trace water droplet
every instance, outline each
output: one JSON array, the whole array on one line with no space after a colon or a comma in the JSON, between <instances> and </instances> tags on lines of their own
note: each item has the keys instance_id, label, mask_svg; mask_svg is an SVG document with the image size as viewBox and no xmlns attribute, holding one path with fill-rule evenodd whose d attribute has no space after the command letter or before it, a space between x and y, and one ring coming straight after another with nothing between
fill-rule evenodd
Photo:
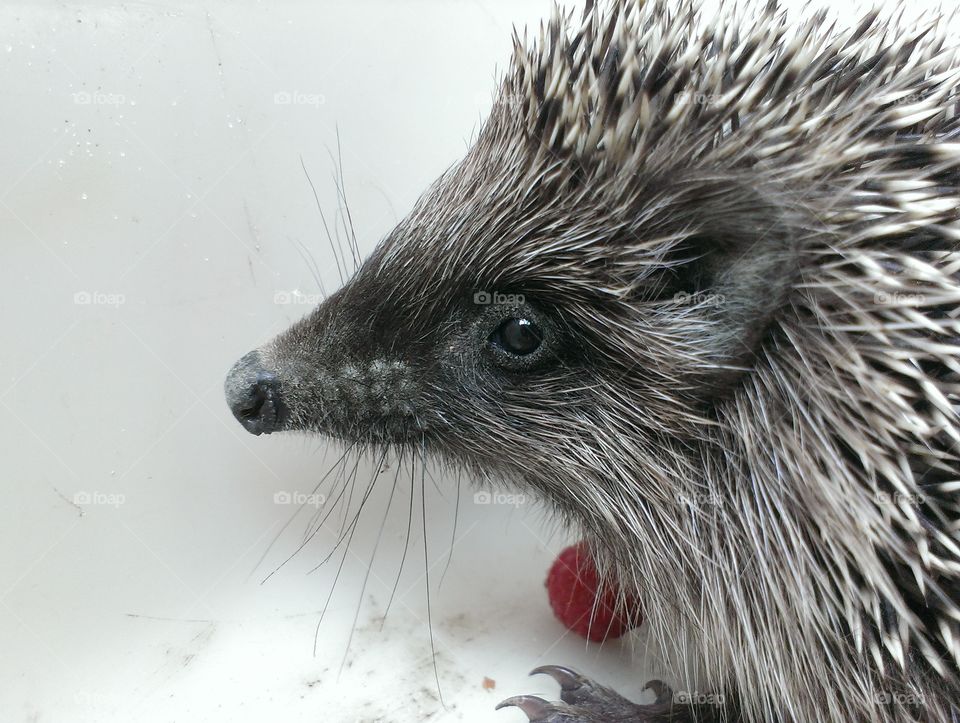
<instances>
[{"instance_id":1,"label":"water droplet","mask_svg":"<svg viewBox=\"0 0 960 723\"><path fill-rule=\"evenodd\" d=\"M80 196L81 200L87 200L88 198L88 194L84 192Z\"/></svg>"}]
</instances>

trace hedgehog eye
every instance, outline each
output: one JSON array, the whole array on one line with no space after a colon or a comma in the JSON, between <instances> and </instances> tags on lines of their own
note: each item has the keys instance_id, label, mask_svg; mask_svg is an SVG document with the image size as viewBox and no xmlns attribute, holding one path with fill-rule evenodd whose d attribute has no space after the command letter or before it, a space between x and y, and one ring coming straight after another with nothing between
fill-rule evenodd
<instances>
[{"instance_id":1,"label":"hedgehog eye","mask_svg":"<svg viewBox=\"0 0 960 723\"><path fill-rule=\"evenodd\" d=\"M539 348L543 340L543 335L539 326L529 319L513 317L504 320L490 336L490 341L505 351L516 356L525 356L533 353Z\"/></svg>"}]
</instances>

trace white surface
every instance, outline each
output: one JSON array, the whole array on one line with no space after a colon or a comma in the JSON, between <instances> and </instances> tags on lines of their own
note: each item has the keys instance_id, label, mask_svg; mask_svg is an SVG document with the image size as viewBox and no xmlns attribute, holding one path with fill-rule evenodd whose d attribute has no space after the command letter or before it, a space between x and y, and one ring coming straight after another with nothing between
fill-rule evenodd
<instances>
[{"instance_id":1,"label":"white surface","mask_svg":"<svg viewBox=\"0 0 960 723\"><path fill-rule=\"evenodd\" d=\"M543 662L574 665L634 697L653 671L627 666L628 644L590 645L566 635L549 613L542 582L551 559L568 540L552 531L534 506L478 505L464 484L453 560L441 586L454 520L455 479L427 483L427 527L436 669L446 706L439 704L428 631L419 497L414 502L413 535L396 599L381 632L380 623L399 565L406 533L410 481L400 484L362 600L363 579L390 490L392 470L382 475L359 522L313 652L315 629L336 574L338 558L310 573L331 549L346 515L341 508L294 560L261 585L261 580L300 545L313 509L295 519L267 551L294 508L274 501L276 493L310 492L338 455L317 439L248 436L231 418L222 399L222 378L234 360L308 311L309 303L274 303L291 297L311 303L319 291L298 248L302 243L317 260L328 291L339 283L299 158L309 167L328 217L337 209L331 157L339 127L346 189L361 246L368 252L438 174L461 155L489 102L496 70L509 58L511 24L534 23L550 12L550 0L451 2L324 2L290 4L133 2L81 5L47 2L0 5L0 238L4 344L0 356L0 450L4 462L0 511L0 722L395 721L524 721L517 709L493 713L494 703L519 692L558 696L555 683L525 673ZM366 461L360 469L352 509L374 472Z\"/></svg>"},{"instance_id":2,"label":"white surface","mask_svg":"<svg viewBox=\"0 0 960 723\"><path fill-rule=\"evenodd\" d=\"M299 164L302 155L330 217L337 209L330 156L339 127L347 193L361 246L368 251L441 170L461 155L491 96L495 69L508 59L510 24L534 22L549 12L549 1L484 3L318 3L257 5L130 3L85 7L53 2L0 6L0 89L3 111L0 150L0 235L4 341L0 362L0 416L4 501L0 508L0 722L111 721L523 721L517 709L493 713L493 704L512 694L537 692L556 698L555 683L525 677L533 666L551 661L578 666L635 694L647 677L624 666L624 646L597 647L566 636L550 614L542 584L548 564L567 539L549 532L535 508L475 505L465 483L453 562L440 586L454 518L455 481L427 483L428 528L436 667L446 707L439 704L426 618L422 533L417 499L411 544L396 600L382 631L379 624L398 568L406 530L410 481L401 483L362 602L361 585L393 476L384 474L362 516L313 653L314 634L339 558L309 573L333 546L344 516L339 510L303 552L262 586L259 581L299 546L311 514L299 515L257 565L293 508L273 501L276 492L310 491L337 456L317 439L249 436L232 420L222 400L222 377L234 360L309 310L308 303L274 304L278 292L319 292L297 248L302 242L318 260L328 291L337 285L315 204ZM366 462L358 474L361 486L374 474ZM493 692L482 688L484 676L497 681Z\"/></svg>"}]
</instances>

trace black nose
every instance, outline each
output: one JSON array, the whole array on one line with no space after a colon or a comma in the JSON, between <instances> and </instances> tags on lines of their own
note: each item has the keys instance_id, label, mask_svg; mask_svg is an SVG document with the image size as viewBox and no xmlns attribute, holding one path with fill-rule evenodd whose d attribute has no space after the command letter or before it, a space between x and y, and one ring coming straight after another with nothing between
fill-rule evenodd
<instances>
[{"instance_id":1,"label":"black nose","mask_svg":"<svg viewBox=\"0 0 960 723\"><path fill-rule=\"evenodd\" d=\"M273 373L262 368L258 354L255 350L241 358L228 373L225 383L225 393L227 402L236 419L251 433L256 435L278 431L287 417L287 409L282 401L279 381Z\"/></svg>"}]
</instances>

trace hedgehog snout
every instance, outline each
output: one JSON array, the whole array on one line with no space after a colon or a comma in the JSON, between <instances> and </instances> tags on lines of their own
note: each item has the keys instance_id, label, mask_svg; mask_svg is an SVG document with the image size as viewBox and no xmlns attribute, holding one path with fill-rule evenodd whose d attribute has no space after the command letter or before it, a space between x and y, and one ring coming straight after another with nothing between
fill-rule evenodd
<instances>
[{"instance_id":1,"label":"hedgehog snout","mask_svg":"<svg viewBox=\"0 0 960 723\"><path fill-rule=\"evenodd\" d=\"M321 401L322 410L310 410L314 417L321 411L325 427L334 430L339 429L347 433L360 429L399 438L405 437L413 428L419 428L416 409L417 387L407 366L400 362L381 358L363 362L347 362L336 365L315 375L315 392Z\"/></svg>"},{"instance_id":2,"label":"hedgehog snout","mask_svg":"<svg viewBox=\"0 0 960 723\"><path fill-rule=\"evenodd\" d=\"M236 362L227 375L224 386L227 404L235 417L246 430L257 435L289 430L305 429L352 439L357 437L402 440L425 429L425 420L417 413L418 388L407 365L398 361L381 358L366 361L334 359L295 360L275 347L252 351Z\"/></svg>"},{"instance_id":3,"label":"hedgehog snout","mask_svg":"<svg viewBox=\"0 0 960 723\"><path fill-rule=\"evenodd\" d=\"M225 394L228 405L236 418L247 431L256 435L267 434L279 430L288 415L288 409L282 398L279 380L275 374L263 368L259 352L253 351L244 356L233 365L225 380Z\"/></svg>"}]
</instances>

